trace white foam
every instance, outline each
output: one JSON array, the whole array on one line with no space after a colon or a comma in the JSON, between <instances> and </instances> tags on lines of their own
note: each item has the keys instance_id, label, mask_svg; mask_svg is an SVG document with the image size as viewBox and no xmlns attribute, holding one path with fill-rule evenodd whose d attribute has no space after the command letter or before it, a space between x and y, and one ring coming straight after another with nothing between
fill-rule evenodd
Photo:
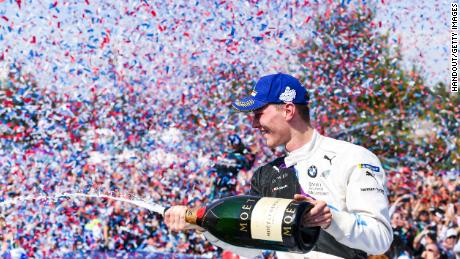
<instances>
[{"instance_id":1,"label":"white foam","mask_svg":"<svg viewBox=\"0 0 460 259\"><path fill-rule=\"evenodd\" d=\"M96 194L74 193L57 193L51 196L44 195L36 196L27 196L17 197L12 199L8 199L2 202L0 202L0 206L4 206L13 204L17 203L21 201L34 200L43 200L56 199L62 197L76 197L97 198L104 198L124 202L140 207L144 208L159 214L163 215L166 208L158 204L151 203L141 200L132 200L124 198L101 194Z\"/></svg>"}]
</instances>

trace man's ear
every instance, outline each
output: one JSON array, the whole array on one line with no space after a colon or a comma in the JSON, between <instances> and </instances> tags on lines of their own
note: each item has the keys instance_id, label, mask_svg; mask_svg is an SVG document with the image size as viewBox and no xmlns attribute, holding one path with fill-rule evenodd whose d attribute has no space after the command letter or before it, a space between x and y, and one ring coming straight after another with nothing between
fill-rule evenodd
<instances>
[{"instance_id":1,"label":"man's ear","mask_svg":"<svg viewBox=\"0 0 460 259\"><path fill-rule=\"evenodd\" d=\"M284 106L284 111L286 120L289 121L293 118L296 111L296 108L294 104L292 103L286 103Z\"/></svg>"}]
</instances>

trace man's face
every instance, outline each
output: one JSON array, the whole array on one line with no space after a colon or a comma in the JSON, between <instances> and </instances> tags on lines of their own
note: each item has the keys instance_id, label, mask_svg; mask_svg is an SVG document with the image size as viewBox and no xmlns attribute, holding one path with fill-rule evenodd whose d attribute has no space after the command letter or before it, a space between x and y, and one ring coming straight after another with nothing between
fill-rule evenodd
<instances>
[{"instance_id":1,"label":"man's face","mask_svg":"<svg viewBox=\"0 0 460 259\"><path fill-rule=\"evenodd\" d=\"M422 258L439 258L440 256L439 250L436 244L428 244L427 246L426 244L425 250L422 254Z\"/></svg>"},{"instance_id":2,"label":"man's face","mask_svg":"<svg viewBox=\"0 0 460 259\"><path fill-rule=\"evenodd\" d=\"M289 133L288 126L286 122L283 109L279 108L278 109L276 105L270 104L266 106L253 112L252 123L252 127L260 130L266 140L267 145L271 148L274 148L281 145L285 145L289 139Z\"/></svg>"},{"instance_id":3,"label":"man's face","mask_svg":"<svg viewBox=\"0 0 460 259\"><path fill-rule=\"evenodd\" d=\"M426 212L422 212L424 213L420 213L420 218L419 216L420 221L425 222L429 222L430 218L429 220L429 214Z\"/></svg>"},{"instance_id":4,"label":"man's face","mask_svg":"<svg viewBox=\"0 0 460 259\"><path fill-rule=\"evenodd\" d=\"M392 215L392 217L391 221L393 227L403 227L404 225L404 221L403 217L400 213L396 212Z\"/></svg>"},{"instance_id":5,"label":"man's face","mask_svg":"<svg viewBox=\"0 0 460 259\"><path fill-rule=\"evenodd\" d=\"M447 237L443 242L443 246L447 249L453 249L456 243L456 236L449 236L451 237Z\"/></svg>"}]
</instances>

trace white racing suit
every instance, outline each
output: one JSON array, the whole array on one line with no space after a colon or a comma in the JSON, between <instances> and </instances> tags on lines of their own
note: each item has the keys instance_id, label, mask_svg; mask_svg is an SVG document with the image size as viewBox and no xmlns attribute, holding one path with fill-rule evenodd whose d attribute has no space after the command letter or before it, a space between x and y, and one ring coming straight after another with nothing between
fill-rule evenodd
<instances>
[{"instance_id":1,"label":"white racing suit","mask_svg":"<svg viewBox=\"0 0 460 259\"><path fill-rule=\"evenodd\" d=\"M332 223L328 228L321 231L318 241L311 252L304 254L277 252L278 258L365 258L369 255L377 255L385 253L392 241L393 235L389 219L387 193L385 186L385 175L379 159L370 151L360 146L326 137L314 131L311 141L302 147L290 153L286 157L277 159L257 169L252 177L250 195L286 198L292 199L297 192L326 202L332 212ZM206 232L205 236L216 245L224 249L246 257L256 257L263 251L232 246L221 241Z\"/></svg>"}]
</instances>

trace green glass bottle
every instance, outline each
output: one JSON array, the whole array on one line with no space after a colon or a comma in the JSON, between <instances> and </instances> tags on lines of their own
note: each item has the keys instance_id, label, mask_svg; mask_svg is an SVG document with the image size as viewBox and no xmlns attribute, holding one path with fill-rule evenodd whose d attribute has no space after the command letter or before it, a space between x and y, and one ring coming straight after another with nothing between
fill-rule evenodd
<instances>
[{"instance_id":1,"label":"green glass bottle","mask_svg":"<svg viewBox=\"0 0 460 259\"><path fill-rule=\"evenodd\" d=\"M304 253L309 251L314 247L319 235L320 227L300 227L300 223L302 216L314 206L310 203L305 201L297 201L288 199L242 195L229 197L218 200L205 207L187 210L185 220L189 223L199 225L224 242L237 246L267 250L287 251L291 252Z\"/></svg>"}]
</instances>

